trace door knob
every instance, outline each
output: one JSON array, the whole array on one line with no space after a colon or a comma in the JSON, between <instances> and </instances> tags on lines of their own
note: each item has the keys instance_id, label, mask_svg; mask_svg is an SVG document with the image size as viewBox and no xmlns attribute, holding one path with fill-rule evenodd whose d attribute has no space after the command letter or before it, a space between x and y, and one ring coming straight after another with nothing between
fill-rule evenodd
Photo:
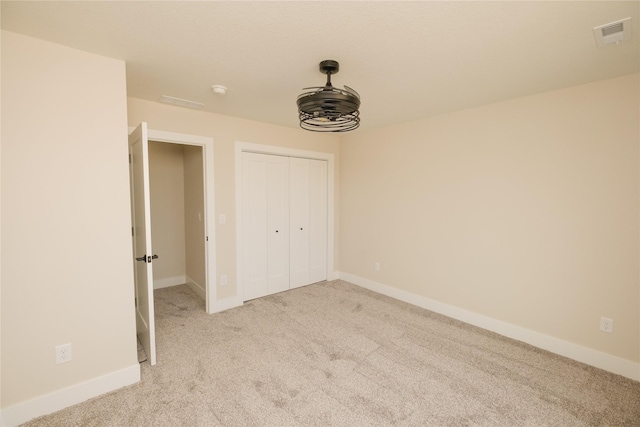
<instances>
[{"instance_id":1,"label":"door knob","mask_svg":"<svg viewBox=\"0 0 640 427\"><path fill-rule=\"evenodd\" d=\"M157 259L159 258L158 255L148 256L147 258L146 254L141 257L136 257L135 260L137 261L151 263L152 258L153 259Z\"/></svg>"}]
</instances>

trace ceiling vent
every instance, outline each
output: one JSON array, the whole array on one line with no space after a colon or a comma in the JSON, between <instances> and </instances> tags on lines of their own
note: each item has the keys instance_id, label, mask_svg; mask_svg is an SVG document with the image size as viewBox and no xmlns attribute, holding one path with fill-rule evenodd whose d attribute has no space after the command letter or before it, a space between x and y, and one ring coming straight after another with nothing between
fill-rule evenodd
<instances>
[{"instance_id":1,"label":"ceiling vent","mask_svg":"<svg viewBox=\"0 0 640 427\"><path fill-rule=\"evenodd\" d=\"M598 47L603 47L607 45L617 44L631 39L632 32L631 19L630 17L617 21L593 28L596 43Z\"/></svg>"},{"instance_id":2,"label":"ceiling vent","mask_svg":"<svg viewBox=\"0 0 640 427\"><path fill-rule=\"evenodd\" d=\"M188 108L197 109L201 109L204 105L204 104L193 101L186 100L165 95L160 97L159 102L178 106Z\"/></svg>"}]
</instances>

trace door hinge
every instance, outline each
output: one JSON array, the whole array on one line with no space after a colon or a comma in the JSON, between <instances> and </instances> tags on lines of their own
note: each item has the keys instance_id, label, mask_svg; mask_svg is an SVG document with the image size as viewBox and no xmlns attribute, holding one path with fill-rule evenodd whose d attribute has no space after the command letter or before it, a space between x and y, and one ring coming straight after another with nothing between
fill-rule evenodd
<instances>
[{"instance_id":1,"label":"door hinge","mask_svg":"<svg viewBox=\"0 0 640 427\"><path fill-rule=\"evenodd\" d=\"M208 236L206 236L206 240L208 243Z\"/></svg>"},{"instance_id":2,"label":"door hinge","mask_svg":"<svg viewBox=\"0 0 640 427\"><path fill-rule=\"evenodd\" d=\"M135 236L134 229L134 227L131 227L131 230L132 236Z\"/></svg>"},{"instance_id":3,"label":"door hinge","mask_svg":"<svg viewBox=\"0 0 640 427\"><path fill-rule=\"evenodd\" d=\"M132 154L129 154L128 157L129 162L131 165L132 161Z\"/></svg>"}]
</instances>

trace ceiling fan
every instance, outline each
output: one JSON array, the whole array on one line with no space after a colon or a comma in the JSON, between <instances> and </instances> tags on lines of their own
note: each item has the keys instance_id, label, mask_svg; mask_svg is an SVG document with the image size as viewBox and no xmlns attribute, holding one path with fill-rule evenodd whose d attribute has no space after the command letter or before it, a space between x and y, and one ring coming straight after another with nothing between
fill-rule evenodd
<instances>
[{"instance_id":1,"label":"ceiling fan","mask_svg":"<svg viewBox=\"0 0 640 427\"><path fill-rule=\"evenodd\" d=\"M300 124L301 128L312 131L325 132L343 132L356 129L360 123L359 109L360 105L360 96L355 90L345 85L343 90L335 87L331 84L331 75L339 72L339 63L334 60L325 60L319 63L319 71L327 75L327 81L325 86L303 88L305 92L298 96L297 102Z\"/></svg>"}]
</instances>

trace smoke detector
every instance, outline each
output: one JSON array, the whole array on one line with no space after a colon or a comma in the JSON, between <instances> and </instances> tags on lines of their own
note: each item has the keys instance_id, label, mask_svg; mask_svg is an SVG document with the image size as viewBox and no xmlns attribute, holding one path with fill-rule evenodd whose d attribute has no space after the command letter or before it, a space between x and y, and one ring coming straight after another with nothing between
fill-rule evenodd
<instances>
[{"instance_id":1,"label":"smoke detector","mask_svg":"<svg viewBox=\"0 0 640 427\"><path fill-rule=\"evenodd\" d=\"M212 88L213 92L219 95L225 95L228 88L222 85L213 85Z\"/></svg>"},{"instance_id":2,"label":"smoke detector","mask_svg":"<svg viewBox=\"0 0 640 427\"><path fill-rule=\"evenodd\" d=\"M630 17L624 19L606 24L593 28L596 43L598 47L603 47L608 45L617 44L631 39L631 33L632 29Z\"/></svg>"}]
</instances>

